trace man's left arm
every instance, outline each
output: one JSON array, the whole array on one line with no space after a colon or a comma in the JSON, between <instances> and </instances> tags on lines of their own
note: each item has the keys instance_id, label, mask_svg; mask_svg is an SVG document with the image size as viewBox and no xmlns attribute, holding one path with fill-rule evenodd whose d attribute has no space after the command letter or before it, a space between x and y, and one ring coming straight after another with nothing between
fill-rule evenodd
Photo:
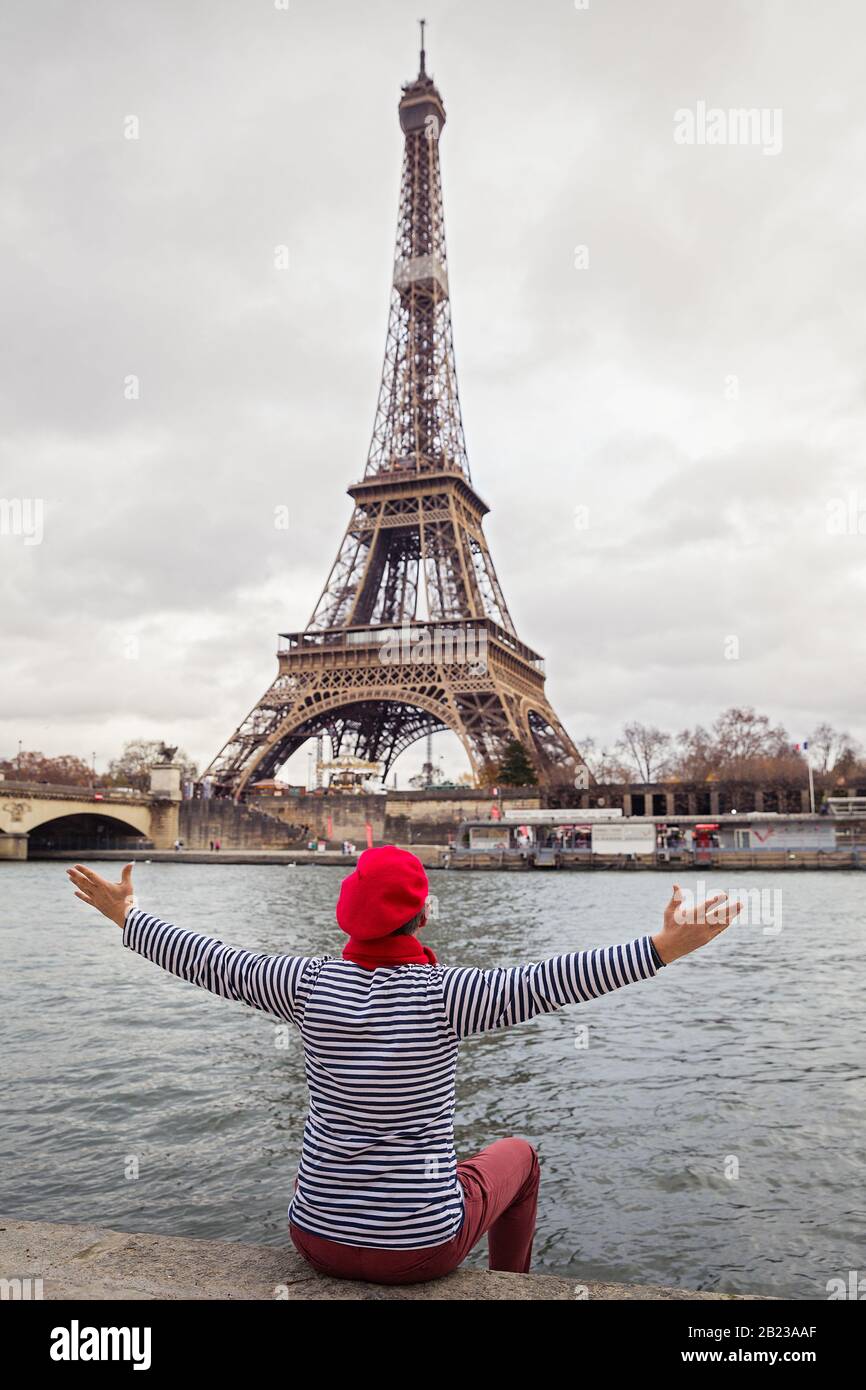
<instances>
[{"instance_id":1,"label":"man's left arm","mask_svg":"<svg viewBox=\"0 0 866 1390\"><path fill-rule=\"evenodd\" d=\"M661 931L621 945L557 956L537 964L489 970L451 968L443 971L443 998L448 1021L459 1038L514 1025L568 1005L593 1000L629 984L653 978L663 966L695 951L715 939L737 916L742 904L729 902L725 893L719 893L694 908L686 906L680 885L674 885L673 894L665 909Z\"/></svg>"},{"instance_id":2,"label":"man's left arm","mask_svg":"<svg viewBox=\"0 0 866 1390\"><path fill-rule=\"evenodd\" d=\"M443 994L446 1014L453 1029L461 1039L485 1032L509 1027L570 1005L595 999L627 985L652 978L664 964L648 935L625 944L561 955L537 963L487 970L472 968L449 968L443 972Z\"/></svg>"},{"instance_id":3,"label":"man's left arm","mask_svg":"<svg viewBox=\"0 0 866 1390\"><path fill-rule=\"evenodd\" d=\"M132 906L127 913L123 930L123 944L170 973L221 997L240 1002L294 1023L299 983L309 962L308 958L258 953L229 946L215 938L182 929Z\"/></svg>"}]
</instances>

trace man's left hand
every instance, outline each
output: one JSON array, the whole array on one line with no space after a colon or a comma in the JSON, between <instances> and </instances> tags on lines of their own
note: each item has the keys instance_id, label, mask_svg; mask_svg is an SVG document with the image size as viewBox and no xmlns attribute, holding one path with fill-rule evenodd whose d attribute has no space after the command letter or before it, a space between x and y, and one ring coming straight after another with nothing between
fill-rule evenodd
<instances>
[{"instance_id":1,"label":"man's left hand","mask_svg":"<svg viewBox=\"0 0 866 1390\"><path fill-rule=\"evenodd\" d=\"M84 865L77 864L66 872L76 889L75 896L92 906L122 928L129 908L133 904L132 864L128 864L123 868L120 883L111 883Z\"/></svg>"}]
</instances>

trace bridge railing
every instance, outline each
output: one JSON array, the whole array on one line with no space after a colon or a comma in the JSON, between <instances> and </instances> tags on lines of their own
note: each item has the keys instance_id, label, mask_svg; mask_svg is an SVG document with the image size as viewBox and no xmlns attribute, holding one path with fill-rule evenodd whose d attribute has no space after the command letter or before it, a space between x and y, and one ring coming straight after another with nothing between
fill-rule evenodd
<instances>
[{"instance_id":1,"label":"bridge railing","mask_svg":"<svg viewBox=\"0 0 866 1390\"><path fill-rule=\"evenodd\" d=\"M134 789L127 789L27 781L14 781L7 778L0 781L0 795L10 793L33 796L45 795L50 796L64 796L74 799L109 801L148 801L148 794Z\"/></svg>"}]
</instances>

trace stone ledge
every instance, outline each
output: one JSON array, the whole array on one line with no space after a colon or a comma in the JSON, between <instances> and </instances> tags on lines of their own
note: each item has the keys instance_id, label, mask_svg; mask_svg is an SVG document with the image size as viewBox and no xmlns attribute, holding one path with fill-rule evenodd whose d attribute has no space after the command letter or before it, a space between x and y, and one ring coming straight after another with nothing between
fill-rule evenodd
<instances>
[{"instance_id":1,"label":"stone ledge","mask_svg":"<svg viewBox=\"0 0 866 1390\"><path fill-rule=\"evenodd\" d=\"M422 1284L390 1286L336 1280L317 1275L292 1248L146 1234L123 1233L86 1225L23 1221L0 1217L0 1279L42 1278L44 1299L113 1300L356 1300L575 1301L580 1280L547 1275L498 1273L463 1268L440 1280ZM648 1285L622 1285L591 1282L585 1284L590 1300L719 1300L741 1296L687 1291Z\"/></svg>"}]
</instances>

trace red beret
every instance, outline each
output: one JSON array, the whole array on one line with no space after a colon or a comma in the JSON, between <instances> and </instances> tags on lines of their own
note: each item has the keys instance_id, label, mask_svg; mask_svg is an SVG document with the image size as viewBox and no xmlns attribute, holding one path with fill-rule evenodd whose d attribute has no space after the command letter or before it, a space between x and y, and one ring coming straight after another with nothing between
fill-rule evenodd
<instances>
[{"instance_id":1,"label":"red beret","mask_svg":"<svg viewBox=\"0 0 866 1390\"><path fill-rule=\"evenodd\" d=\"M343 880L336 908L336 919L341 929L356 940L370 940L390 935L408 922L425 907L429 891L428 879L420 860L410 852L391 845L368 849L361 854L354 872Z\"/></svg>"}]
</instances>

